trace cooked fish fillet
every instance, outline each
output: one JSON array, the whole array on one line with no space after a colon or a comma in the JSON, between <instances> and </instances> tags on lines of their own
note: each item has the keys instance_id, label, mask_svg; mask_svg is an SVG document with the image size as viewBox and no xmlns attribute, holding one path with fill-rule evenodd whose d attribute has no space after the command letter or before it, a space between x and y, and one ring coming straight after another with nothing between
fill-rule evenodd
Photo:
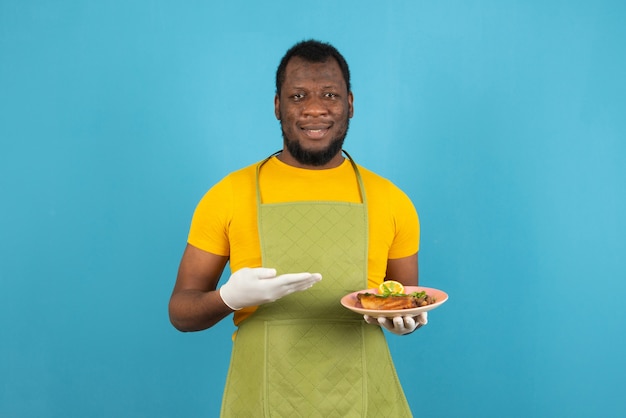
<instances>
[{"instance_id":1,"label":"cooked fish fillet","mask_svg":"<svg viewBox=\"0 0 626 418\"><path fill-rule=\"evenodd\" d=\"M357 297L364 309L381 310L385 310L408 309L417 307L417 305L414 297L408 295L406 296L392 296L382 297L367 293L358 293Z\"/></svg>"}]
</instances>

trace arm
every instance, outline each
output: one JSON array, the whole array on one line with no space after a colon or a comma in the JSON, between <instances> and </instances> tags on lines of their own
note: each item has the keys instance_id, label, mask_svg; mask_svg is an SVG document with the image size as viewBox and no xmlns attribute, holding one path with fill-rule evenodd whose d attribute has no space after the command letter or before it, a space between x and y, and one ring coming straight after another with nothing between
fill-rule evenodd
<instances>
[{"instance_id":1,"label":"arm","mask_svg":"<svg viewBox=\"0 0 626 418\"><path fill-rule=\"evenodd\" d=\"M418 264L418 253L415 253L414 255L397 259L389 259L387 263L386 280L394 280L399 282L406 286L417 286L418 284L419 273Z\"/></svg>"},{"instance_id":2,"label":"arm","mask_svg":"<svg viewBox=\"0 0 626 418\"><path fill-rule=\"evenodd\" d=\"M196 331L210 328L233 311L223 301L216 289L220 277L228 260L228 256L221 256L201 250L188 244L184 252L179 268L177 279L169 303L169 314L171 323L180 331Z\"/></svg>"},{"instance_id":3,"label":"arm","mask_svg":"<svg viewBox=\"0 0 626 418\"><path fill-rule=\"evenodd\" d=\"M196 248L188 244L180 265L176 284L171 297L169 306L170 320L175 327L182 331L198 331L211 327L235 310L250 306L255 306L274 301L294 292L306 290L322 279L321 274L305 272L276 275L276 270L269 268L243 268L232 274L225 284L216 290L219 279L229 257L216 255Z\"/></svg>"}]
</instances>

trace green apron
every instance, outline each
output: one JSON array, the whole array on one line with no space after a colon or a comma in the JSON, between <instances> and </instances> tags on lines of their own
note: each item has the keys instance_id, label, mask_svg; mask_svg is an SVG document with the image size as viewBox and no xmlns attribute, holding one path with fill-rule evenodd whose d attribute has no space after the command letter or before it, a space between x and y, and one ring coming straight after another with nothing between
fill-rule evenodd
<instances>
[{"instance_id":1,"label":"green apron","mask_svg":"<svg viewBox=\"0 0 626 418\"><path fill-rule=\"evenodd\" d=\"M277 301L259 306L257 310L240 324L234 344L222 407L222 417L321 417L390 417L399 418L412 416L398 379L381 327L366 324L362 317L344 308L339 301L345 294L367 287L367 213L364 187L357 166L348 155L356 174L355 186L360 188L362 203L309 201L271 204L262 203L259 181L260 169L266 160L257 165L256 180L259 231L263 266L276 268L279 274L305 271L322 273L323 279L308 290L289 295Z\"/></svg>"}]
</instances>

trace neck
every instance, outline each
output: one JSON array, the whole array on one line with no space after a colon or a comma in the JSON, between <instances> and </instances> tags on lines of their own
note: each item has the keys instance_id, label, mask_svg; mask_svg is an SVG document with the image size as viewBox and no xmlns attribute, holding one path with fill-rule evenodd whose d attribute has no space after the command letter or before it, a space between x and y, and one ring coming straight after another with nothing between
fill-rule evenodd
<instances>
[{"instance_id":1,"label":"neck","mask_svg":"<svg viewBox=\"0 0 626 418\"><path fill-rule=\"evenodd\" d=\"M288 165L298 168L313 170L321 170L334 168L338 167L342 164L345 158L340 150L331 160L326 163L322 165L316 165L306 164L302 163L295 158L291 154L285 146L282 151L276 157L282 162Z\"/></svg>"}]
</instances>

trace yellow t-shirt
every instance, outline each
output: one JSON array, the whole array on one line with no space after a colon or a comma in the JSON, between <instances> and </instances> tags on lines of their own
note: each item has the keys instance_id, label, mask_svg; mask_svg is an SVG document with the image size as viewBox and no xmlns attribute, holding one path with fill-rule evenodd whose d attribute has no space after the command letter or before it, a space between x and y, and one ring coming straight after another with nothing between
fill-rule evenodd
<instances>
[{"instance_id":1,"label":"yellow t-shirt","mask_svg":"<svg viewBox=\"0 0 626 418\"><path fill-rule=\"evenodd\" d=\"M230 269L234 272L244 267L262 267L260 244L257 225L257 201L255 177L257 163L228 175L208 191L200 201L194 213L188 238L188 243L202 250L223 256L229 256ZM376 287L384 280L388 259L402 258L416 254L419 248L419 223L416 211L408 196L388 180L358 165L364 184L367 202L369 235L368 244L368 282L370 287ZM361 202L358 184L353 167L347 159L337 168L318 170L302 169L290 166L273 157L261 168L260 183L262 203L275 203L293 201L343 201L356 203ZM234 320L236 325L256 309L254 307L236 311Z\"/></svg>"}]
</instances>

